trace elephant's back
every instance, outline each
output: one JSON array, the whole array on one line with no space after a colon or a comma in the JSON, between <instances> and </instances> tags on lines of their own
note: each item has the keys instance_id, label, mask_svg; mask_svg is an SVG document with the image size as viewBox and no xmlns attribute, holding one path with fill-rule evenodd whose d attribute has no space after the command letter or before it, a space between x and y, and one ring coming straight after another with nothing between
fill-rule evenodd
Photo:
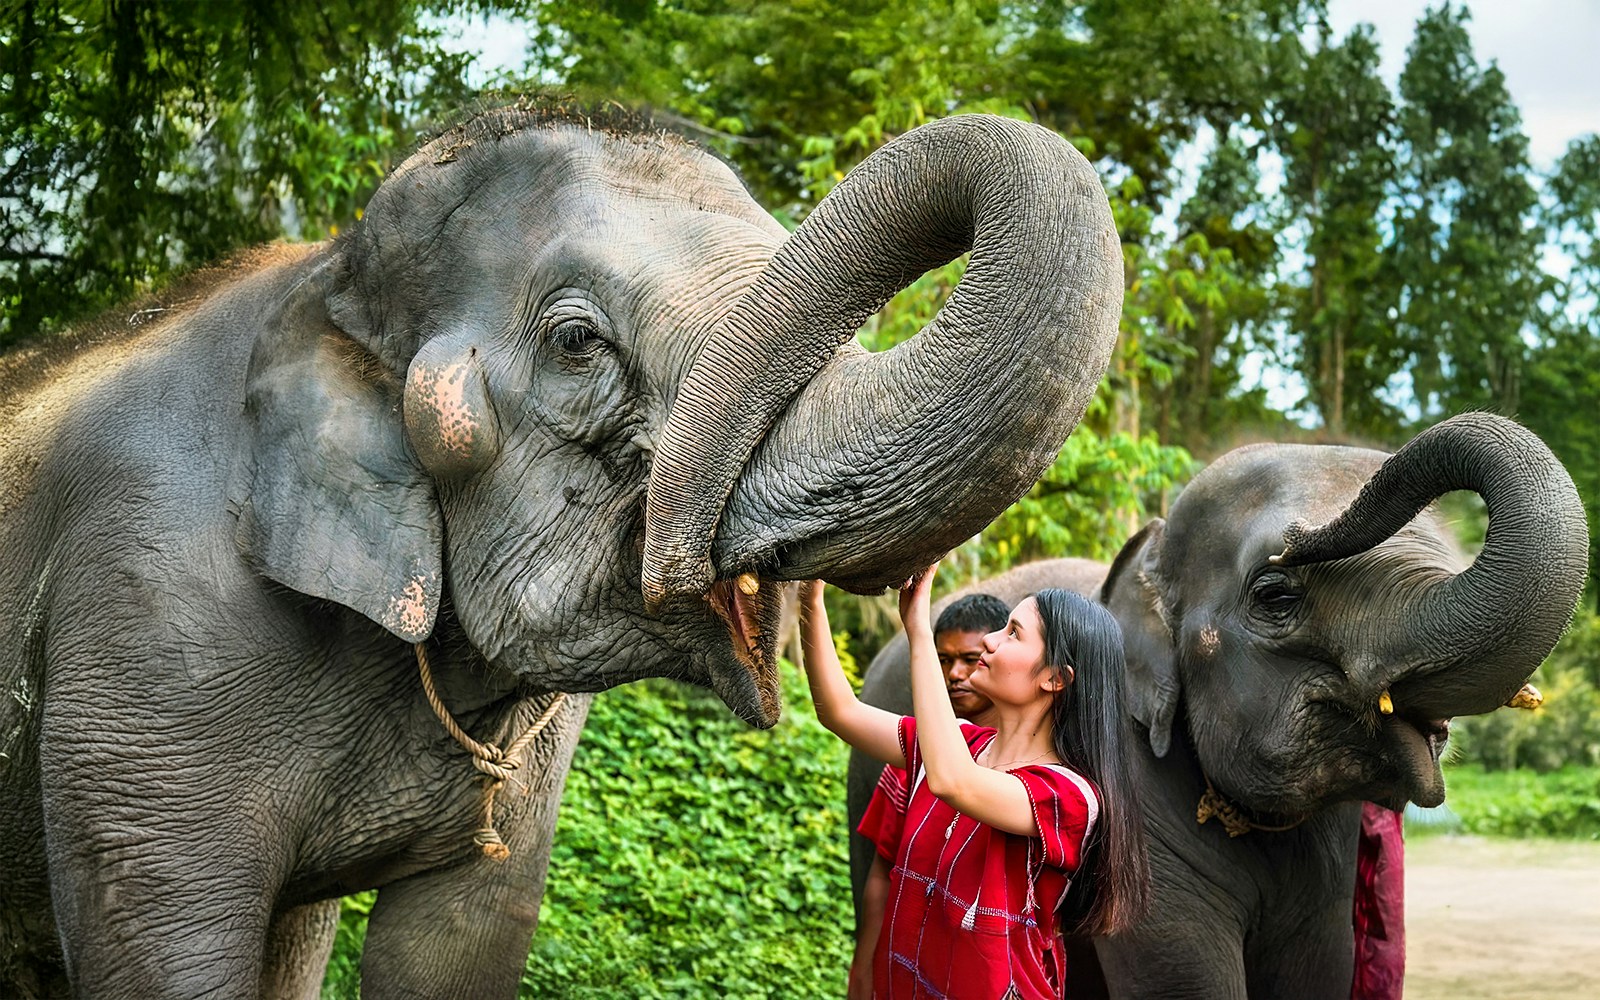
<instances>
[{"instance_id":1,"label":"elephant's back","mask_svg":"<svg viewBox=\"0 0 1600 1000\"><path fill-rule=\"evenodd\" d=\"M10 516L34 490L42 468L63 450L91 452L104 447L133 451L167 439L185 416L204 411L213 420L237 412L241 406L244 369L266 302L280 292L285 267L305 258L310 246L275 245L246 252L228 264L194 274L159 294L117 308L68 332L38 338L0 354L0 525L8 523Z\"/></svg>"}]
</instances>

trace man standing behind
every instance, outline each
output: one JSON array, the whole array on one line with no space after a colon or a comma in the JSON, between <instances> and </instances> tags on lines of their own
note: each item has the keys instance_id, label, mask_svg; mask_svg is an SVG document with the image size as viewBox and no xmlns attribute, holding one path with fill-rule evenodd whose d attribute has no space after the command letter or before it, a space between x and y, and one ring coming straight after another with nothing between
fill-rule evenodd
<instances>
[{"instance_id":1,"label":"man standing behind","mask_svg":"<svg viewBox=\"0 0 1600 1000\"><path fill-rule=\"evenodd\" d=\"M873 978L871 966L887 902L890 868L898 849L909 790L906 771L886 766L857 830L875 844L876 853L862 892L858 938L849 973L848 1000L870 1000ZM986 715L992 707L990 701L967 686L967 679L984 653L984 635L1004 629L1010 613L1006 603L989 594L971 594L954 602L939 615L934 627L936 650L956 716L979 725L988 725Z\"/></svg>"}]
</instances>

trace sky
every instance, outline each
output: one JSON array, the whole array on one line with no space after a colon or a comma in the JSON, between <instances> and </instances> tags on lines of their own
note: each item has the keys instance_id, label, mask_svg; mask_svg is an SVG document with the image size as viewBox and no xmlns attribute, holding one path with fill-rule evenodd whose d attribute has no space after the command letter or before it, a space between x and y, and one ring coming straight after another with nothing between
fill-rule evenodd
<instances>
[{"instance_id":1,"label":"sky","mask_svg":"<svg viewBox=\"0 0 1600 1000\"><path fill-rule=\"evenodd\" d=\"M1600 130L1600 0L1477 0L1466 5L1471 12L1468 28L1480 66L1495 60L1505 77L1507 88L1522 112L1524 129L1530 140L1530 158L1537 169L1548 170L1573 138ZM1425 0L1329 0L1329 20L1340 38L1359 22L1373 23L1382 54L1381 74L1393 86L1398 79L1417 19L1431 4Z\"/></svg>"}]
</instances>

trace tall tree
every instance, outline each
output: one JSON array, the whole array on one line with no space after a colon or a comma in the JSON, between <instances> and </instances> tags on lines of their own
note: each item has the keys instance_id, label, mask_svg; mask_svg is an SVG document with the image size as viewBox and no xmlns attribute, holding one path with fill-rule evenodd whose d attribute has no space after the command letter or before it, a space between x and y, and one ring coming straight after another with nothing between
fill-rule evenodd
<instances>
[{"instance_id":1,"label":"tall tree","mask_svg":"<svg viewBox=\"0 0 1600 1000\"><path fill-rule=\"evenodd\" d=\"M1290 45L1311 20L1326 10L1323 0L1046 0L1007 7L1016 24L1013 43L1003 57L1016 62L1021 96L1037 119L1066 134L1092 135L1101 154L1139 177L1146 197L1158 202L1170 195L1180 179L1173 168L1173 157L1207 126L1224 138L1235 124L1259 124L1273 94L1279 50Z\"/></svg>"},{"instance_id":2,"label":"tall tree","mask_svg":"<svg viewBox=\"0 0 1600 1000\"><path fill-rule=\"evenodd\" d=\"M1587 508L1591 539L1590 567L1591 595L1600 591L1600 423L1593 418L1595 400L1600 398L1600 135L1592 134L1572 142L1548 179L1542 209L1543 223L1553 251L1568 264L1565 276L1552 290L1544 314L1544 325L1527 362L1526 385L1518 416L1547 443L1571 473Z\"/></svg>"},{"instance_id":3,"label":"tall tree","mask_svg":"<svg viewBox=\"0 0 1600 1000\"><path fill-rule=\"evenodd\" d=\"M1539 267L1539 236L1531 217L1536 199L1520 116L1506 89L1503 75L1493 63L1481 68L1471 50L1467 9L1447 4L1422 16L1400 80L1399 134L1402 141L1393 240L1386 263L1396 287L1399 332L1411 357L1415 392L1425 416L1476 408L1515 412L1521 398L1527 343L1524 336L1536 319L1545 278Z\"/></svg>"},{"instance_id":4,"label":"tall tree","mask_svg":"<svg viewBox=\"0 0 1600 1000\"><path fill-rule=\"evenodd\" d=\"M422 25L423 3L386 0L244 0L232 3L146 3L135 0L14 0L0 16L0 289L0 342L58 324L147 287L171 270L206 262L237 246L277 236L287 221L313 235L350 216L381 175L387 151L410 138L407 117L464 100L462 72L468 59L436 48L437 29Z\"/></svg>"},{"instance_id":5,"label":"tall tree","mask_svg":"<svg viewBox=\"0 0 1600 1000\"><path fill-rule=\"evenodd\" d=\"M1262 392L1242 392L1244 358L1258 346L1256 335L1271 318L1271 278L1280 256L1272 222L1259 193L1261 178L1254 149L1234 132L1216 143L1199 173L1195 190L1177 214L1177 239L1164 251L1167 279L1154 286L1167 305L1154 310L1168 326L1167 340L1177 348L1168 359L1174 373L1165 385L1151 384L1155 430L1162 440L1178 442L1193 451L1211 450L1235 423L1261 424L1266 414Z\"/></svg>"},{"instance_id":6,"label":"tall tree","mask_svg":"<svg viewBox=\"0 0 1600 1000\"><path fill-rule=\"evenodd\" d=\"M1291 279L1284 291L1285 312L1298 369L1307 383L1309 399L1329 433L1342 437L1349 429L1383 437L1398 421L1398 414L1381 393L1403 363L1390 316L1390 287L1380 281L1383 239L1379 229L1380 213L1394 179L1393 104L1390 91L1378 74L1379 51L1370 26L1360 25L1341 41L1335 41L1325 21L1320 24L1315 48L1306 51L1285 75L1272 137L1284 163L1283 197L1290 216L1304 235L1305 274Z\"/></svg>"}]
</instances>

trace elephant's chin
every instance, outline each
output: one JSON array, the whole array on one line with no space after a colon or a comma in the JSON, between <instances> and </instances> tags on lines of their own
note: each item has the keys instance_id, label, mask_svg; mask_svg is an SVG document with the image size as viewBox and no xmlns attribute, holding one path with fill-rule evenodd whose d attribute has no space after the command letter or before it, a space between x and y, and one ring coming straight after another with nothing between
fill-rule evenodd
<instances>
[{"instance_id":1,"label":"elephant's chin","mask_svg":"<svg viewBox=\"0 0 1600 1000\"><path fill-rule=\"evenodd\" d=\"M782 702L778 669L777 642L783 595L782 584L760 580L749 574L738 581L720 580L712 585L703 598L727 630L732 657L714 656L709 685L731 710L751 725L768 729L778 721Z\"/></svg>"},{"instance_id":2,"label":"elephant's chin","mask_svg":"<svg viewBox=\"0 0 1600 1000\"><path fill-rule=\"evenodd\" d=\"M1382 733L1388 755L1399 773L1400 787L1394 801L1382 803L1398 810L1407 800L1429 808L1442 804L1445 797L1445 788L1439 761L1448 736L1449 720L1412 720L1395 714L1383 718Z\"/></svg>"}]
</instances>

